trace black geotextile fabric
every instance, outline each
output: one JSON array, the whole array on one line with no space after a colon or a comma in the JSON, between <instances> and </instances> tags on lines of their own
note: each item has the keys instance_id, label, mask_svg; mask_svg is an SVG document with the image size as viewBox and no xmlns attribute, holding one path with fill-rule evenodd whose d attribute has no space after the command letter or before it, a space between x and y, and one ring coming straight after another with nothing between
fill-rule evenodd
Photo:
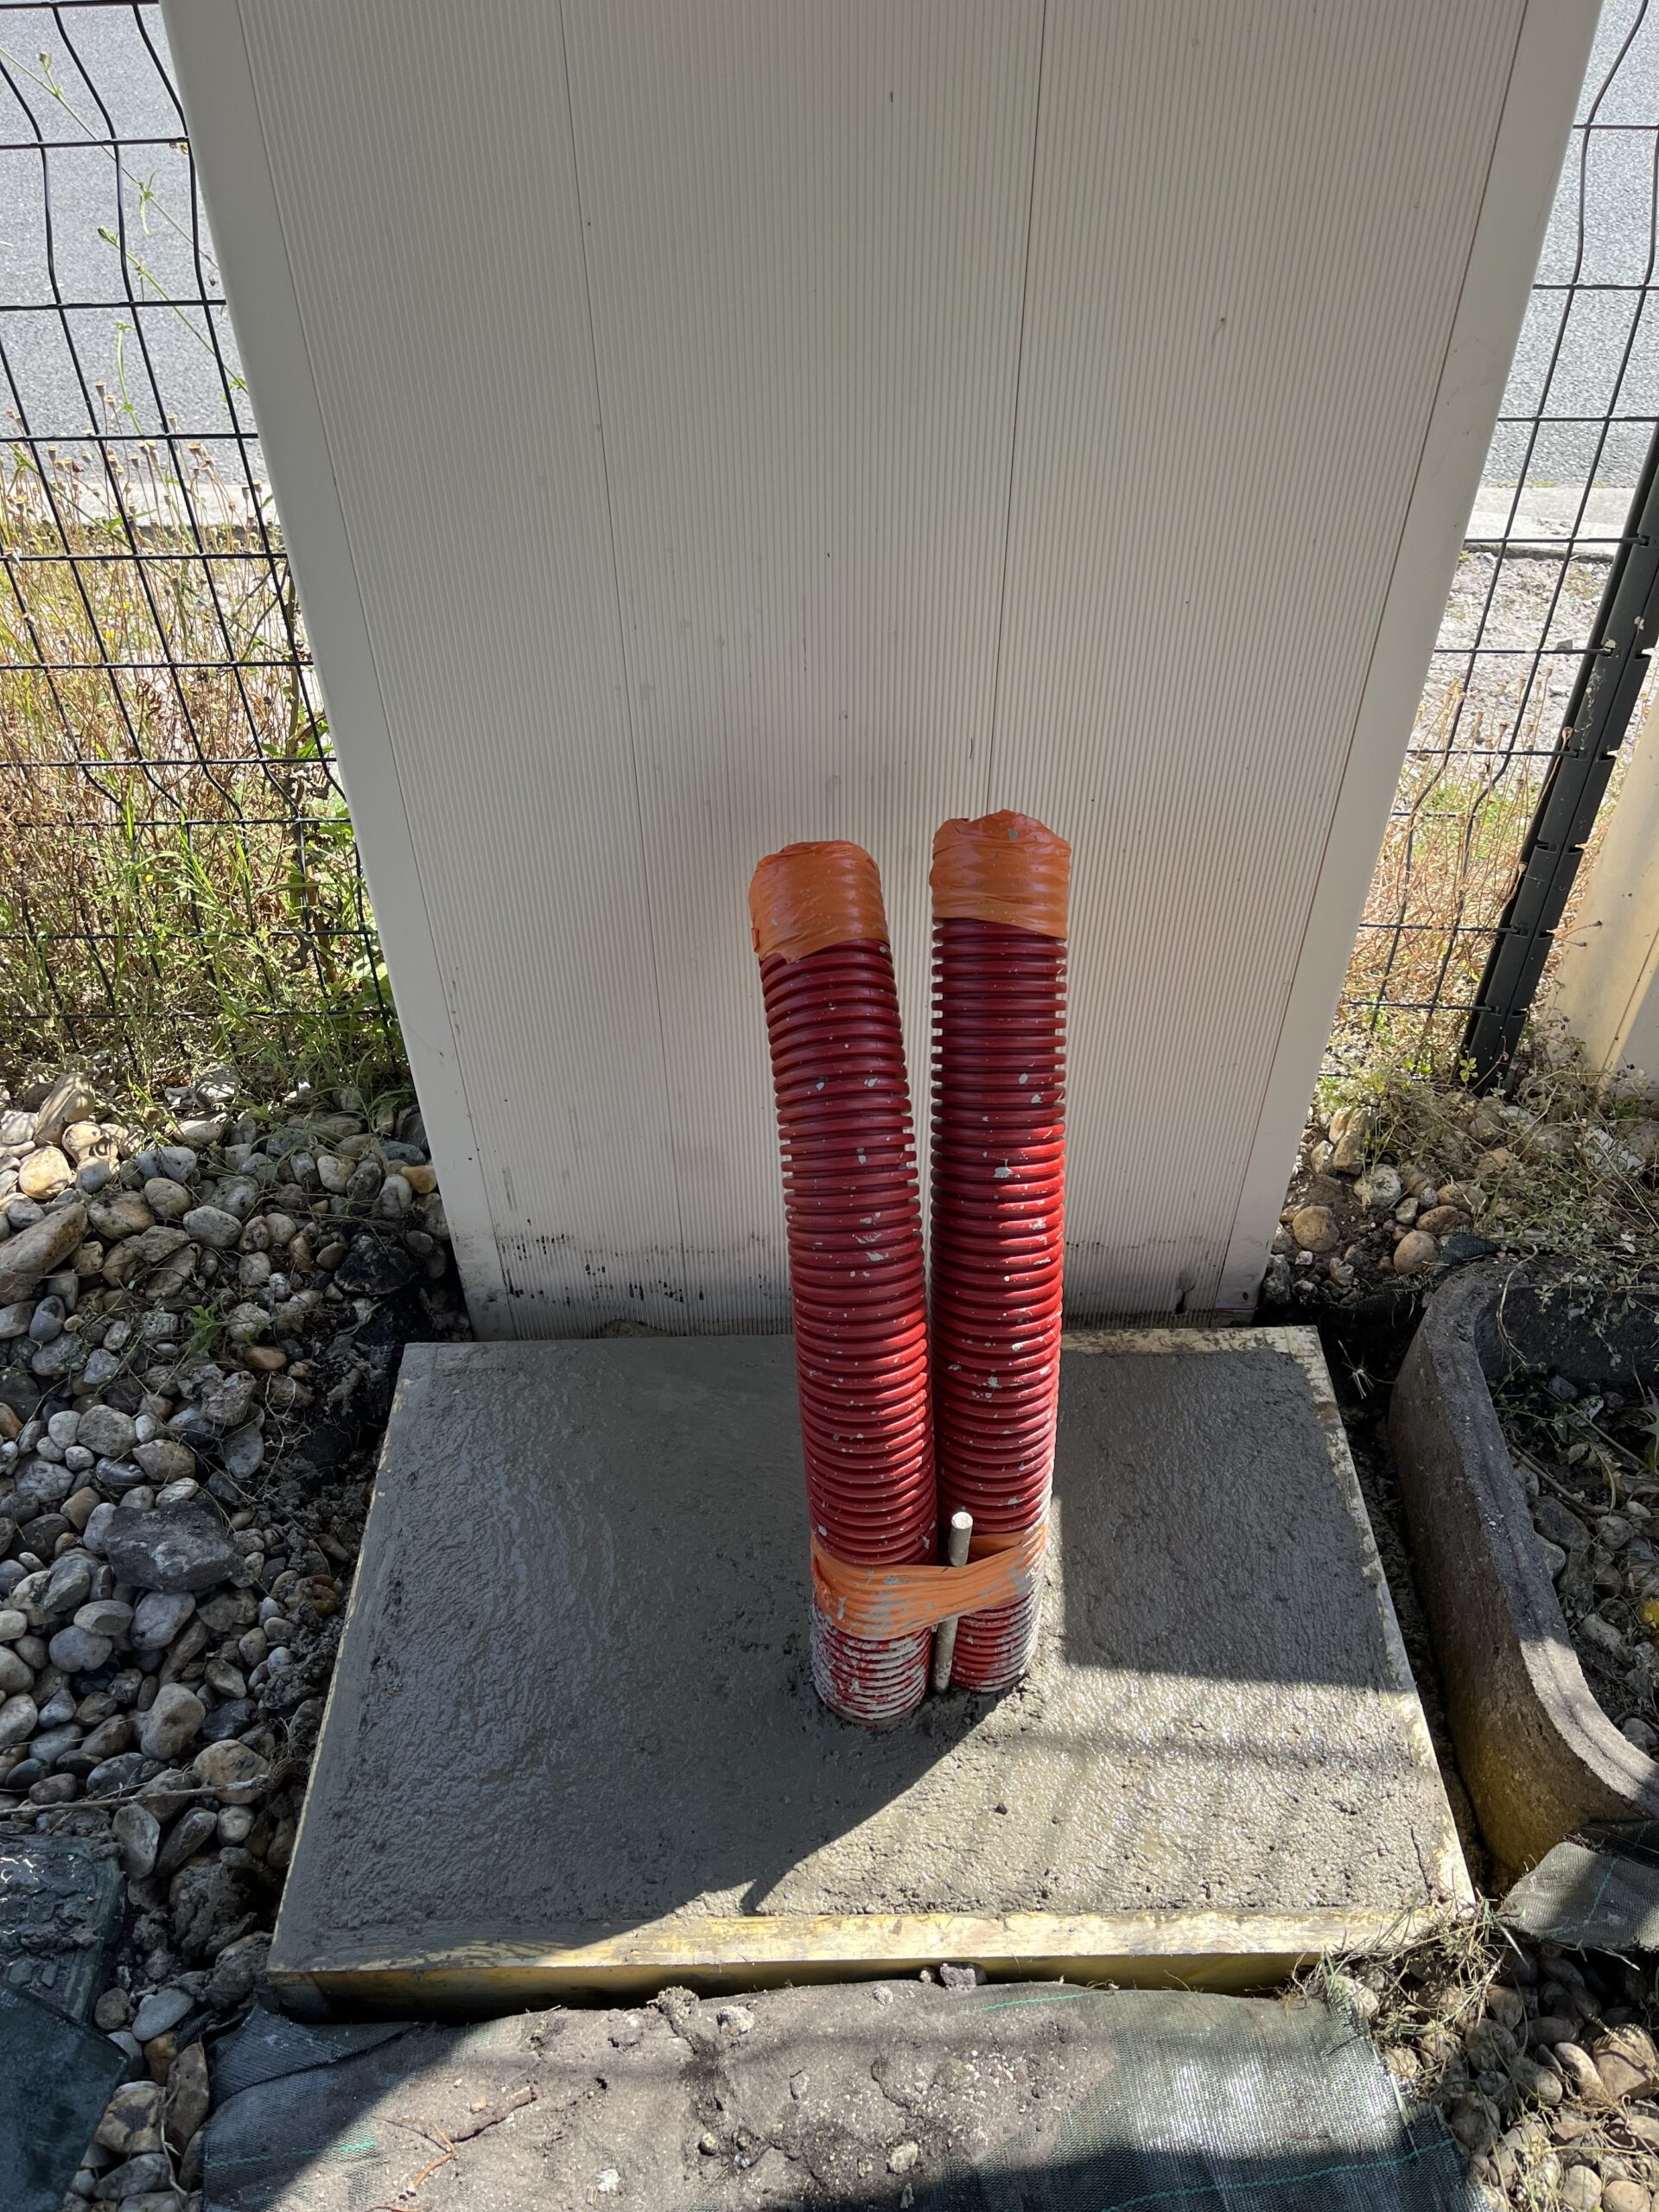
<instances>
[{"instance_id":1,"label":"black geotextile fabric","mask_svg":"<svg viewBox=\"0 0 1659 2212\"><path fill-rule=\"evenodd\" d=\"M1003 2000L988 1987L977 2007L990 2015L1007 2005L1052 2006L1076 1999L1121 2015L1122 2064L1070 2105L1036 2163L1019 2139L1001 2146L972 2171L928 2194L928 2212L1124 2212L1158 2206L1170 2212L1463 2212L1473 2204L1457 2151L1437 2112L1407 2109L1368 2035L1338 2012L1313 2005L1148 1992L1026 1993Z\"/></svg>"},{"instance_id":2,"label":"black geotextile fabric","mask_svg":"<svg viewBox=\"0 0 1659 2212\"><path fill-rule=\"evenodd\" d=\"M127 2056L109 2037L69 2019L23 1993L0 1984L0 2173L5 2177L0 2196L7 2212L58 2212L111 2093L127 2070Z\"/></svg>"},{"instance_id":3,"label":"black geotextile fabric","mask_svg":"<svg viewBox=\"0 0 1659 2212\"><path fill-rule=\"evenodd\" d=\"M257 2005L234 2035L215 2045L213 2079L215 2101L221 2102L252 2087L346 2060L391 2041L404 2032L405 2024L380 2022L308 2024Z\"/></svg>"}]
</instances>

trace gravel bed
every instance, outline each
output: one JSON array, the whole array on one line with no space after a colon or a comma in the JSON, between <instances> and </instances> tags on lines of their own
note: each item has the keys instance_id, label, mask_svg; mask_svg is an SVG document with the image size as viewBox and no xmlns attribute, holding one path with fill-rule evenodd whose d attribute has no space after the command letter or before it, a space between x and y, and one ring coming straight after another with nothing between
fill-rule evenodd
<instances>
[{"instance_id":1,"label":"gravel bed","mask_svg":"<svg viewBox=\"0 0 1659 2212\"><path fill-rule=\"evenodd\" d=\"M1262 1297L1268 1316L1288 1307L1343 1326L1389 1313L1405 1321L1449 1270L1471 1261L1508 1253L1545 1260L1564 1283L1599 1297L1659 1285L1659 1099L1612 1101L1578 1083L1541 1081L1519 1101L1446 1093L1408 1116L1363 1104L1310 1118L1274 1243ZM1583 1397L1567 1376L1521 1375L1494 1401L1532 1504L1534 1520L1586 1678L1603 1710L1643 1751L1659 1751L1659 1411L1637 1390Z\"/></svg>"},{"instance_id":2,"label":"gravel bed","mask_svg":"<svg viewBox=\"0 0 1659 2212\"><path fill-rule=\"evenodd\" d=\"M1637 1392L1582 1394L1567 1376L1531 1375L1494 1394L1494 1406L1530 1499L1534 1524L1588 1685L1604 1712L1638 1748L1652 1755L1659 1751L1659 1406Z\"/></svg>"},{"instance_id":3,"label":"gravel bed","mask_svg":"<svg viewBox=\"0 0 1659 2212\"><path fill-rule=\"evenodd\" d=\"M1494 585L1497 558L1491 553L1465 551L1459 556L1431 664L1414 743L1430 742L1425 733L1451 701L1462 700L1458 745L1477 757L1503 750L1504 743L1548 747L1556 736L1611 566L1607 559L1581 556L1564 564L1559 556L1505 556ZM1523 733L1516 733L1515 723L1523 690L1527 695ZM1522 762L1522 769L1535 779L1544 764ZM1471 668L1467 655L1478 633L1481 650ZM1535 672L1531 663L1535 652L1541 655Z\"/></svg>"},{"instance_id":4,"label":"gravel bed","mask_svg":"<svg viewBox=\"0 0 1659 2212\"><path fill-rule=\"evenodd\" d=\"M1370 2027L1405 2095L1440 2108L1468 2163L1474 2202L1489 2208L1568 2207L1578 2212L1653 2212L1659 2177L1659 2050L1655 2050L1652 1973L1635 1963L1465 1927L1400 1961L1374 1961L1312 1978L1320 1993L1344 2005Z\"/></svg>"},{"instance_id":5,"label":"gravel bed","mask_svg":"<svg viewBox=\"0 0 1659 2212\"><path fill-rule=\"evenodd\" d=\"M1267 1304L1353 1303L1382 1289L1394 1289L1412 1276L1430 1276L1438 1266L1492 1255L1501 1243L1476 1231L1477 1218L1486 1208L1490 1185L1518 1160L1499 1109L1491 1107L1477 1118L1476 1149L1465 1173L1444 1161L1370 1157L1372 1132L1363 1115L1338 1113L1329 1121L1310 1120L1273 1244L1262 1293ZM1654 1160L1659 1162L1659 1122L1643 1126L1652 1130Z\"/></svg>"},{"instance_id":6,"label":"gravel bed","mask_svg":"<svg viewBox=\"0 0 1659 2212\"><path fill-rule=\"evenodd\" d=\"M274 1105L245 1100L223 1069L166 1099L155 1127L110 1116L76 1073L0 1098L0 1842L67 1836L120 1866L126 1904L110 1979L92 2016L130 2062L68 2202L145 2212L196 2212L209 2084L205 2040L245 2011L259 1983L339 1637L395 1370L404 1342L469 1334L418 1111L367 1110L356 1093L296 1092Z\"/></svg>"},{"instance_id":7,"label":"gravel bed","mask_svg":"<svg viewBox=\"0 0 1659 2212\"><path fill-rule=\"evenodd\" d=\"M1575 1116L1569 1092L1550 1109L1452 1095L1445 1101L1439 1129L1420 1150L1391 1142L1382 1116L1361 1105L1310 1118L1273 1242L1262 1294L1265 1306L1355 1306L1382 1293L1428 1291L1448 1268L1500 1254L1569 1252L1575 1238L1600 1247L1600 1258L1633 1281L1659 1279L1659 1099L1608 1123L1599 1113Z\"/></svg>"}]
</instances>

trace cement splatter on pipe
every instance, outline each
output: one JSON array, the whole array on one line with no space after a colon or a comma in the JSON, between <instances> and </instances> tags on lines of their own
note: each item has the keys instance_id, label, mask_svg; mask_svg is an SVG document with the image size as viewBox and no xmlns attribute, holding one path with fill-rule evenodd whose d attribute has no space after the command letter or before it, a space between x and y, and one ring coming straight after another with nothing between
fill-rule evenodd
<instances>
[{"instance_id":1,"label":"cement splatter on pipe","mask_svg":"<svg viewBox=\"0 0 1659 2212\"><path fill-rule=\"evenodd\" d=\"M868 854L840 842L793 845L760 861L749 888L753 939L761 969L782 1154L798 1385L810 1513L817 1545L848 1566L915 1565L933 1560L937 1513L919 1185L907 1077L879 874ZM925 1630L882 1640L849 1634L830 1620L815 1596L811 1627L812 1676L821 1696L840 1715L871 1726L890 1725L914 1709L925 1692L931 1634Z\"/></svg>"},{"instance_id":2,"label":"cement splatter on pipe","mask_svg":"<svg viewBox=\"0 0 1659 2212\"><path fill-rule=\"evenodd\" d=\"M1051 1493L1058 1380L1063 1276L1065 966L1070 845L1027 816L1001 813L945 823L936 836L931 881L934 896L931 1333L939 1498L943 1512L969 1511L981 1538L1036 1529L1046 1522ZM1041 1575L1023 1599L959 1620L951 1679L956 1687L988 1691L1009 1686L1027 1667L1040 1620Z\"/></svg>"}]
</instances>

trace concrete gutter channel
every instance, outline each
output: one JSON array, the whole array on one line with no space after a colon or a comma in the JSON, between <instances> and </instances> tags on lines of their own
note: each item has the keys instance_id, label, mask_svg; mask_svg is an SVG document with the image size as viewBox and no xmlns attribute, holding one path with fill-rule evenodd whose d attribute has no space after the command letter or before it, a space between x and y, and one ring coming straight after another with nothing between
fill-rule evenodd
<instances>
[{"instance_id":1,"label":"concrete gutter channel","mask_svg":"<svg viewBox=\"0 0 1659 2212\"><path fill-rule=\"evenodd\" d=\"M1415 1577L1432 1628L1459 1764L1487 1843L1509 1876L1522 1875L1577 1830L1659 1819L1659 1764L1626 1739L1598 1705L1583 1673L1534 1529L1529 1504L1493 1408L1491 1389L1525 1369L1546 1366L1584 1389L1653 1384L1659 1376L1659 1314L1640 1306L1620 1313L1505 1262L1467 1268L1432 1299L1395 1384L1389 1427L1410 1533Z\"/></svg>"}]
</instances>

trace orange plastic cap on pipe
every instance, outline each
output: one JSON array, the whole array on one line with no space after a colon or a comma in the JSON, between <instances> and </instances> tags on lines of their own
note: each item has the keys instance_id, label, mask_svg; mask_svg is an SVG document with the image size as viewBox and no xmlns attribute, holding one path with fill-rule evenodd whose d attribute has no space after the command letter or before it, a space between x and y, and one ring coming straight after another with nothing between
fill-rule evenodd
<instances>
[{"instance_id":1,"label":"orange plastic cap on pipe","mask_svg":"<svg viewBox=\"0 0 1659 2212\"><path fill-rule=\"evenodd\" d=\"M1068 842L1030 816L1006 810L980 818L947 820L935 835L931 879L935 918L994 922L1058 941L1065 940L1071 849Z\"/></svg>"},{"instance_id":2,"label":"orange plastic cap on pipe","mask_svg":"<svg viewBox=\"0 0 1659 2212\"><path fill-rule=\"evenodd\" d=\"M889 943L879 873L873 857L861 847L842 840L791 844L762 860L754 870L749 890L753 943L761 960L775 955L791 962L835 944L850 941Z\"/></svg>"}]
</instances>

